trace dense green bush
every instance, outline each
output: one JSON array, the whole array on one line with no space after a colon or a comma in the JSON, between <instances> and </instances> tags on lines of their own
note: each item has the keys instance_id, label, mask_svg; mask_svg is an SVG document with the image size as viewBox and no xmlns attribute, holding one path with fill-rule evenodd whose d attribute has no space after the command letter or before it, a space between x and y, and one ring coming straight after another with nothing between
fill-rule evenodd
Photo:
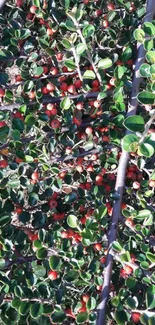
<instances>
[{"instance_id":1,"label":"dense green bush","mask_svg":"<svg viewBox=\"0 0 155 325\"><path fill-rule=\"evenodd\" d=\"M0 212L0 324L40 325L57 324L143 324L150 325L155 323L155 279L154 232L155 200L154 196L155 182L154 155L155 146L154 111L155 93L155 22L154 18L155 8L153 1L138 1L116 0L112 2L100 0L59 0L30 0L7 1L1 10L0 19ZM98 308L102 308L97 321ZM104 301L107 308L99 304Z\"/></svg>"}]
</instances>

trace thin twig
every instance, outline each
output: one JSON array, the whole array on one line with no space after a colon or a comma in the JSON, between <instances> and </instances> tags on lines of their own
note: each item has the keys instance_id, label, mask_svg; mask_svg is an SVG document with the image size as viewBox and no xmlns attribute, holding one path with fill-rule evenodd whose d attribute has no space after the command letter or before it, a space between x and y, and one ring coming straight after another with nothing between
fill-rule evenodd
<instances>
[{"instance_id":1,"label":"thin twig","mask_svg":"<svg viewBox=\"0 0 155 325\"><path fill-rule=\"evenodd\" d=\"M113 242L116 240L117 236L118 225L120 216L121 207L123 196L125 182L126 176L126 171L129 160L129 153L123 150L121 156L119 163L117 176L116 180L115 191L117 192L119 199L114 202L113 209L112 219L108 235L108 246L109 246L104 273L104 281L102 290L101 295L101 301L98 307L98 314L97 325L104 325L105 323L107 305L110 291L110 283L112 272L113 261L112 246ZM145 52L144 48L142 44L138 44L138 52L137 59L135 64L134 75L132 86L132 90L130 100L128 107L127 116L131 116L136 114L138 103L137 95L139 91L141 80L140 76L139 71L141 64L145 62ZM155 0L147 0L147 10L146 15L143 22L151 22L154 16L155 12ZM127 134L131 133L128 130L126 133Z\"/></svg>"},{"instance_id":2,"label":"thin twig","mask_svg":"<svg viewBox=\"0 0 155 325\"><path fill-rule=\"evenodd\" d=\"M74 57L77 69L78 75L79 75L79 79L82 81L83 80L80 68L79 64L79 60L74 46L73 45L72 50L71 48Z\"/></svg>"}]
</instances>

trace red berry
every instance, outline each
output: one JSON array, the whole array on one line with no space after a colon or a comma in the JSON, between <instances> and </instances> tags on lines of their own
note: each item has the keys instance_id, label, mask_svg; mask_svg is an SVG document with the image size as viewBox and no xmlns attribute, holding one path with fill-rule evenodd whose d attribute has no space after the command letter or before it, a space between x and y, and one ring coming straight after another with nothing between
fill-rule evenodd
<instances>
[{"instance_id":1,"label":"red berry","mask_svg":"<svg viewBox=\"0 0 155 325\"><path fill-rule=\"evenodd\" d=\"M97 17L101 16L103 12L101 11L103 10L97 9L95 12L95 16Z\"/></svg>"},{"instance_id":2,"label":"red berry","mask_svg":"<svg viewBox=\"0 0 155 325\"><path fill-rule=\"evenodd\" d=\"M83 302L87 303L88 299L89 301L90 295L86 294L85 293L82 297Z\"/></svg>"},{"instance_id":3,"label":"red berry","mask_svg":"<svg viewBox=\"0 0 155 325\"><path fill-rule=\"evenodd\" d=\"M35 13L38 8L39 7L37 7L34 5L30 7L30 13L35 14Z\"/></svg>"},{"instance_id":4,"label":"red berry","mask_svg":"<svg viewBox=\"0 0 155 325\"><path fill-rule=\"evenodd\" d=\"M53 30L51 28L47 28L47 31L46 32L48 36L54 35L53 34Z\"/></svg>"},{"instance_id":5,"label":"red berry","mask_svg":"<svg viewBox=\"0 0 155 325\"><path fill-rule=\"evenodd\" d=\"M110 25L109 24L108 20L103 20L102 24L104 28L106 28Z\"/></svg>"},{"instance_id":6,"label":"red berry","mask_svg":"<svg viewBox=\"0 0 155 325\"><path fill-rule=\"evenodd\" d=\"M16 3L17 7L22 7L23 5L23 0L16 0Z\"/></svg>"},{"instance_id":7,"label":"red berry","mask_svg":"<svg viewBox=\"0 0 155 325\"><path fill-rule=\"evenodd\" d=\"M60 127L60 124L59 120L55 119L51 121L51 127L54 129L56 129Z\"/></svg>"},{"instance_id":8,"label":"red berry","mask_svg":"<svg viewBox=\"0 0 155 325\"><path fill-rule=\"evenodd\" d=\"M59 51L56 55L57 60L60 61L63 59L63 54L60 52Z\"/></svg>"},{"instance_id":9,"label":"red berry","mask_svg":"<svg viewBox=\"0 0 155 325\"><path fill-rule=\"evenodd\" d=\"M113 3L110 3L107 5L107 9L110 11L115 9L115 7Z\"/></svg>"},{"instance_id":10,"label":"red berry","mask_svg":"<svg viewBox=\"0 0 155 325\"><path fill-rule=\"evenodd\" d=\"M69 85L67 90L69 91L67 92L74 94L76 91L76 89L74 85L72 83L71 85Z\"/></svg>"},{"instance_id":11,"label":"red berry","mask_svg":"<svg viewBox=\"0 0 155 325\"><path fill-rule=\"evenodd\" d=\"M75 87L78 89L80 89L82 86L82 81L79 79L77 79L74 83Z\"/></svg>"},{"instance_id":12,"label":"red berry","mask_svg":"<svg viewBox=\"0 0 155 325\"><path fill-rule=\"evenodd\" d=\"M8 164L7 160L0 160L0 168L5 168L9 165Z\"/></svg>"},{"instance_id":13,"label":"red berry","mask_svg":"<svg viewBox=\"0 0 155 325\"><path fill-rule=\"evenodd\" d=\"M55 89L55 85L51 83L48 83L46 86L46 87L49 92L53 92Z\"/></svg>"},{"instance_id":14,"label":"red berry","mask_svg":"<svg viewBox=\"0 0 155 325\"><path fill-rule=\"evenodd\" d=\"M82 110L84 105L83 102L77 102L76 107L78 110Z\"/></svg>"},{"instance_id":15,"label":"red berry","mask_svg":"<svg viewBox=\"0 0 155 325\"><path fill-rule=\"evenodd\" d=\"M95 179L96 186L97 185L102 185L103 183L103 179L102 175L97 175Z\"/></svg>"},{"instance_id":16,"label":"red berry","mask_svg":"<svg viewBox=\"0 0 155 325\"><path fill-rule=\"evenodd\" d=\"M22 79L21 75L17 75L15 78L16 82L18 82L22 81Z\"/></svg>"},{"instance_id":17,"label":"red berry","mask_svg":"<svg viewBox=\"0 0 155 325\"><path fill-rule=\"evenodd\" d=\"M85 133L89 135L93 133L93 131L92 127L88 127L85 129Z\"/></svg>"},{"instance_id":18,"label":"red berry","mask_svg":"<svg viewBox=\"0 0 155 325\"><path fill-rule=\"evenodd\" d=\"M39 176L39 173L36 171L32 173L31 178L31 179L36 180L38 180Z\"/></svg>"},{"instance_id":19,"label":"red berry","mask_svg":"<svg viewBox=\"0 0 155 325\"><path fill-rule=\"evenodd\" d=\"M51 67L50 72L50 74L55 75L59 73L59 71L56 67L52 66L54 67Z\"/></svg>"},{"instance_id":20,"label":"red berry","mask_svg":"<svg viewBox=\"0 0 155 325\"><path fill-rule=\"evenodd\" d=\"M155 188L155 180L150 179L149 182L149 186L153 188Z\"/></svg>"},{"instance_id":21,"label":"red berry","mask_svg":"<svg viewBox=\"0 0 155 325\"><path fill-rule=\"evenodd\" d=\"M65 84L64 82L60 85L60 89L63 91L67 91L68 90L68 86L66 82Z\"/></svg>"},{"instance_id":22,"label":"red berry","mask_svg":"<svg viewBox=\"0 0 155 325\"><path fill-rule=\"evenodd\" d=\"M31 91L28 96L30 97L28 98L32 100L36 98L36 94L35 91Z\"/></svg>"},{"instance_id":23,"label":"red berry","mask_svg":"<svg viewBox=\"0 0 155 325\"><path fill-rule=\"evenodd\" d=\"M28 13L26 16L26 19L31 21L33 19L34 15L32 13Z\"/></svg>"},{"instance_id":24,"label":"red berry","mask_svg":"<svg viewBox=\"0 0 155 325\"><path fill-rule=\"evenodd\" d=\"M95 250L99 251L102 250L102 244L98 243L94 244L94 246Z\"/></svg>"},{"instance_id":25,"label":"red berry","mask_svg":"<svg viewBox=\"0 0 155 325\"><path fill-rule=\"evenodd\" d=\"M46 95L47 94L50 92L48 90L45 86L43 87L42 87L41 91L42 89L42 94Z\"/></svg>"},{"instance_id":26,"label":"red berry","mask_svg":"<svg viewBox=\"0 0 155 325\"><path fill-rule=\"evenodd\" d=\"M0 88L0 97L3 97L5 94L5 90L2 88Z\"/></svg>"},{"instance_id":27,"label":"red berry","mask_svg":"<svg viewBox=\"0 0 155 325\"><path fill-rule=\"evenodd\" d=\"M134 184L132 185L135 190L138 190L140 187L140 183L136 181L132 183Z\"/></svg>"},{"instance_id":28,"label":"red berry","mask_svg":"<svg viewBox=\"0 0 155 325\"><path fill-rule=\"evenodd\" d=\"M46 74L47 74L49 70L47 66L42 66L43 70L43 73Z\"/></svg>"},{"instance_id":29,"label":"red berry","mask_svg":"<svg viewBox=\"0 0 155 325\"><path fill-rule=\"evenodd\" d=\"M48 273L48 278L51 280L56 280L58 276L58 272L56 271L50 270Z\"/></svg>"},{"instance_id":30,"label":"red berry","mask_svg":"<svg viewBox=\"0 0 155 325\"><path fill-rule=\"evenodd\" d=\"M4 126L6 126L6 122L4 121L0 121L0 128Z\"/></svg>"},{"instance_id":31,"label":"red berry","mask_svg":"<svg viewBox=\"0 0 155 325\"><path fill-rule=\"evenodd\" d=\"M49 201L49 204L50 208L56 208L57 204L57 201L52 199Z\"/></svg>"},{"instance_id":32,"label":"red berry","mask_svg":"<svg viewBox=\"0 0 155 325\"><path fill-rule=\"evenodd\" d=\"M134 323L138 323L140 320L141 314L137 312L133 312L131 316L132 320Z\"/></svg>"},{"instance_id":33,"label":"red berry","mask_svg":"<svg viewBox=\"0 0 155 325\"><path fill-rule=\"evenodd\" d=\"M19 206L18 208L17 206L14 212L18 214L21 214L23 210L23 208Z\"/></svg>"}]
</instances>

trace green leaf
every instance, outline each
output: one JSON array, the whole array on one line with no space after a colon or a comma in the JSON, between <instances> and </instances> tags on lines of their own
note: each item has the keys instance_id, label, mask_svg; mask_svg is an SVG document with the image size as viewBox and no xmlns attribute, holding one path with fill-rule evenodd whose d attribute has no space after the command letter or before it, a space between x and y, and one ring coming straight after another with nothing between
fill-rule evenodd
<instances>
[{"instance_id":1,"label":"green leaf","mask_svg":"<svg viewBox=\"0 0 155 325\"><path fill-rule=\"evenodd\" d=\"M130 297L132 296L128 297L125 301L125 303L129 308L134 309L138 306L138 301L136 297Z\"/></svg>"},{"instance_id":2,"label":"green leaf","mask_svg":"<svg viewBox=\"0 0 155 325\"><path fill-rule=\"evenodd\" d=\"M72 70L76 69L76 65L74 61L71 59L69 59L65 61L64 64L66 67Z\"/></svg>"},{"instance_id":3,"label":"green leaf","mask_svg":"<svg viewBox=\"0 0 155 325\"><path fill-rule=\"evenodd\" d=\"M119 305L120 301L119 297L118 296L114 296L116 297L113 297L110 301L113 306L116 307Z\"/></svg>"},{"instance_id":4,"label":"green leaf","mask_svg":"<svg viewBox=\"0 0 155 325\"><path fill-rule=\"evenodd\" d=\"M136 218L136 219L143 220L146 218L150 218L148 217L152 216L152 212L150 210L144 209L145 210L141 210L137 213Z\"/></svg>"},{"instance_id":5,"label":"green leaf","mask_svg":"<svg viewBox=\"0 0 155 325\"><path fill-rule=\"evenodd\" d=\"M11 215L9 214L4 214L0 215L0 226L2 227L9 223L11 220Z\"/></svg>"},{"instance_id":6,"label":"green leaf","mask_svg":"<svg viewBox=\"0 0 155 325\"><path fill-rule=\"evenodd\" d=\"M31 305L30 309L30 313L31 317L33 317L35 319L39 318L43 313L43 304L39 303L40 302L36 302L32 305Z\"/></svg>"},{"instance_id":7,"label":"green leaf","mask_svg":"<svg viewBox=\"0 0 155 325\"><path fill-rule=\"evenodd\" d=\"M53 270L59 270L60 265L61 261L60 257L56 256L54 256L54 255L50 257L49 262L50 268Z\"/></svg>"},{"instance_id":8,"label":"green leaf","mask_svg":"<svg viewBox=\"0 0 155 325\"><path fill-rule=\"evenodd\" d=\"M27 126L32 126L36 124L36 120L32 114L30 114L26 116L25 120L25 124L29 125Z\"/></svg>"},{"instance_id":9,"label":"green leaf","mask_svg":"<svg viewBox=\"0 0 155 325\"><path fill-rule=\"evenodd\" d=\"M150 262L155 263L155 254L151 253L152 252L147 252L146 255L147 258Z\"/></svg>"},{"instance_id":10,"label":"green leaf","mask_svg":"<svg viewBox=\"0 0 155 325\"><path fill-rule=\"evenodd\" d=\"M48 315L52 314L53 310L53 306L46 304L43 305L44 311L43 313Z\"/></svg>"},{"instance_id":11,"label":"green leaf","mask_svg":"<svg viewBox=\"0 0 155 325\"><path fill-rule=\"evenodd\" d=\"M79 274L79 272L74 270L70 270L72 271L69 271L65 274L64 279L64 280L68 282L72 282L76 280L78 278Z\"/></svg>"},{"instance_id":12,"label":"green leaf","mask_svg":"<svg viewBox=\"0 0 155 325\"><path fill-rule=\"evenodd\" d=\"M33 192L34 193L30 193L28 200L30 206L32 206L36 205L39 200L39 198L38 194Z\"/></svg>"},{"instance_id":13,"label":"green leaf","mask_svg":"<svg viewBox=\"0 0 155 325\"><path fill-rule=\"evenodd\" d=\"M0 127L0 139L2 139L6 137L9 133L9 128L6 124L5 126Z\"/></svg>"},{"instance_id":14,"label":"green leaf","mask_svg":"<svg viewBox=\"0 0 155 325\"><path fill-rule=\"evenodd\" d=\"M132 48L128 46L129 47L126 47L123 51L122 56L121 54L122 61L126 62L127 61L132 57Z\"/></svg>"},{"instance_id":15,"label":"green leaf","mask_svg":"<svg viewBox=\"0 0 155 325\"><path fill-rule=\"evenodd\" d=\"M61 101L60 106L62 109L67 110L70 108L71 104L70 98L68 97L66 97Z\"/></svg>"},{"instance_id":16,"label":"green leaf","mask_svg":"<svg viewBox=\"0 0 155 325\"><path fill-rule=\"evenodd\" d=\"M76 47L76 51L77 55L81 55L86 49L87 48L85 44L81 43L79 43Z\"/></svg>"},{"instance_id":17,"label":"green leaf","mask_svg":"<svg viewBox=\"0 0 155 325\"><path fill-rule=\"evenodd\" d=\"M115 241L114 241L112 245L113 249L119 252L121 252L123 248L122 247L119 242Z\"/></svg>"},{"instance_id":18,"label":"green leaf","mask_svg":"<svg viewBox=\"0 0 155 325\"><path fill-rule=\"evenodd\" d=\"M43 74L43 69L40 65L40 67L37 66L33 68L33 75L35 76L39 76Z\"/></svg>"},{"instance_id":19,"label":"green leaf","mask_svg":"<svg viewBox=\"0 0 155 325\"><path fill-rule=\"evenodd\" d=\"M77 324L81 324L86 322L88 318L88 313L86 312L82 312L78 314L76 318L76 320Z\"/></svg>"},{"instance_id":20,"label":"green leaf","mask_svg":"<svg viewBox=\"0 0 155 325\"><path fill-rule=\"evenodd\" d=\"M30 303L26 302L27 301L22 301L20 305L18 310L21 315L26 315L29 311L30 307Z\"/></svg>"},{"instance_id":21,"label":"green leaf","mask_svg":"<svg viewBox=\"0 0 155 325\"><path fill-rule=\"evenodd\" d=\"M114 71L114 75L116 78L117 79L121 79L122 78L124 74L126 69L124 68L126 67L121 66L117 66Z\"/></svg>"},{"instance_id":22,"label":"green leaf","mask_svg":"<svg viewBox=\"0 0 155 325\"><path fill-rule=\"evenodd\" d=\"M136 280L134 278L130 277L126 279L126 286L130 289L134 288L136 284Z\"/></svg>"},{"instance_id":23,"label":"green leaf","mask_svg":"<svg viewBox=\"0 0 155 325\"><path fill-rule=\"evenodd\" d=\"M68 19L69 20L66 20L65 26L68 30L72 31L76 31L76 27L72 21ZM61 24L60 25L61 27Z\"/></svg>"},{"instance_id":24,"label":"green leaf","mask_svg":"<svg viewBox=\"0 0 155 325\"><path fill-rule=\"evenodd\" d=\"M83 75L83 79L95 79L95 77L96 77L94 72L90 70L86 70Z\"/></svg>"},{"instance_id":25,"label":"green leaf","mask_svg":"<svg viewBox=\"0 0 155 325\"><path fill-rule=\"evenodd\" d=\"M145 78L146 78L150 77L151 73L150 72L150 65L146 63L145 63L141 65L140 70L140 75Z\"/></svg>"},{"instance_id":26,"label":"green leaf","mask_svg":"<svg viewBox=\"0 0 155 325\"><path fill-rule=\"evenodd\" d=\"M124 150L128 152L132 152L133 150L132 144L133 146L133 144L138 145L139 137L134 134L128 134L130 135L126 135L122 140L122 142L123 150Z\"/></svg>"},{"instance_id":27,"label":"green leaf","mask_svg":"<svg viewBox=\"0 0 155 325\"><path fill-rule=\"evenodd\" d=\"M6 85L8 81L9 78L7 73L5 73L1 72L0 75L0 85Z\"/></svg>"},{"instance_id":28,"label":"green leaf","mask_svg":"<svg viewBox=\"0 0 155 325\"><path fill-rule=\"evenodd\" d=\"M30 218L31 217L29 212L28 211L24 211L19 215L18 219L19 217L19 221L25 224L28 222L29 222Z\"/></svg>"},{"instance_id":29,"label":"green leaf","mask_svg":"<svg viewBox=\"0 0 155 325\"><path fill-rule=\"evenodd\" d=\"M142 116L138 115L128 116L124 121L123 124L126 128L127 129L134 132L138 132L139 130L139 132L144 131L144 128L145 122Z\"/></svg>"},{"instance_id":30,"label":"green leaf","mask_svg":"<svg viewBox=\"0 0 155 325\"><path fill-rule=\"evenodd\" d=\"M12 123L12 127L22 133L24 130L24 124L22 120L18 118L14 118Z\"/></svg>"},{"instance_id":31,"label":"green leaf","mask_svg":"<svg viewBox=\"0 0 155 325\"><path fill-rule=\"evenodd\" d=\"M154 45L153 39L149 40L145 40L144 43L144 49L147 51L149 51L153 49Z\"/></svg>"},{"instance_id":32,"label":"green leaf","mask_svg":"<svg viewBox=\"0 0 155 325\"><path fill-rule=\"evenodd\" d=\"M25 155L24 160L25 158L25 162L31 163L35 160L34 159L33 157L29 155Z\"/></svg>"},{"instance_id":33,"label":"green leaf","mask_svg":"<svg viewBox=\"0 0 155 325\"><path fill-rule=\"evenodd\" d=\"M147 290L146 293L146 305L148 309L152 309L155 308L155 285L150 285Z\"/></svg>"},{"instance_id":34,"label":"green leaf","mask_svg":"<svg viewBox=\"0 0 155 325\"><path fill-rule=\"evenodd\" d=\"M95 27L92 25L86 25L88 26L84 27L82 33L85 38L87 38L93 35L95 31Z\"/></svg>"},{"instance_id":35,"label":"green leaf","mask_svg":"<svg viewBox=\"0 0 155 325\"><path fill-rule=\"evenodd\" d=\"M128 319L127 320L127 315L125 311L122 310L120 311L117 310L114 315L116 321L118 325L124 325L126 323Z\"/></svg>"},{"instance_id":36,"label":"green leaf","mask_svg":"<svg viewBox=\"0 0 155 325\"><path fill-rule=\"evenodd\" d=\"M31 92L34 87L34 82L31 80L27 80L24 84L23 88L24 92L24 93L28 93Z\"/></svg>"},{"instance_id":37,"label":"green leaf","mask_svg":"<svg viewBox=\"0 0 155 325\"><path fill-rule=\"evenodd\" d=\"M69 41L67 41L69 40L64 38L61 42L66 49L70 49L72 45Z\"/></svg>"},{"instance_id":38,"label":"green leaf","mask_svg":"<svg viewBox=\"0 0 155 325\"><path fill-rule=\"evenodd\" d=\"M101 59L98 63L98 69L107 69L112 66L113 63L111 59L109 58L104 58L106 59Z\"/></svg>"},{"instance_id":39,"label":"green leaf","mask_svg":"<svg viewBox=\"0 0 155 325\"><path fill-rule=\"evenodd\" d=\"M150 51L146 53L146 59L149 63L154 64L155 62L155 51Z\"/></svg>"},{"instance_id":40,"label":"green leaf","mask_svg":"<svg viewBox=\"0 0 155 325\"><path fill-rule=\"evenodd\" d=\"M154 36L155 34L155 26L150 22L145 22L143 26L144 32L150 36Z\"/></svg>"},{"instance_id":41,"label":"green leaf","mask_svg":"<svg viewBox=\"0 0 155 325\"><path fill-rule=\"evenodd\" d=\"M46 248L42 247L43 248L38 249L36 253L37 258L40 259L45 259L47 256L47 252Z\"/></svg>"},{"instance_id":42,"label":"green leaf","mask_svg":"<svg viewBox=\"0 0 155 325\"><path fill-rule=\"evenodd\" d=\"M4 268L6 263L5 259L4 258L0 258L0 270Z\"/></svg>"},{"instance_id":43,"label":"green leaf","mask_svg":"<svg viewBox=\"0 0 155 325\"><path fill-rule=\"evenodd\" d=\"M101 219L106 215L107 215L107 209L106 205L103 204L103 205L98 208L95 212L94 215L96 219L100 220Z\"/></svg>"},{"instance_id":44,"label":"green leaf","mask_svg":"<svg viewBox=\"0 0 155 325\"><path fill-rule=\"evenodd\" d=\"M10 179L7 184L8 184L9 187L14 188L19 188L20 186L20 180L18 179Z\"/></svg>"},{"instance_id":45,"label":"green leaf","mask_svg":"<svg viewBox=\"0 0 155 325\"><path fill-rule=\"evenodd\" d=\"M138 101L145 105L149 104L153 104L155 99L155 94L151 93L153 92L145 91L143 91L139 93L138 96Z\"/></svg>"},{"instance_id":46,"label":"green leaf","mask_svg":"<svg viewBox=\"0 0 155 325\"><path fill-rule=\"evenodd\" d=\"M61 310L58 310L54 311L54 312L51 316L52 321L55 323L61 323L66 319L66 315L63 310L59 309Z\"/></svg>"},{"instance_id":47,"label":"green leaf","mask_svg":"<svg viewBox=\"0 0 155 325\"><path fill-rule=\"evenodd\" d=\"M143 43L143 42L145 38L145 32L141 29L139 28L135 30L134 33L134 37L138 42Z\"/></svg>"},{"instance_id":48,"label":"green leaf","mask_svg":"<svg viewBox=\"0 0 155 325\"><path fill-rule=\"evenodd\" d=\"M95 309L96 305L96 301L94 297L90 297L86 304L86 306L88 310L92 310Z\"/></svg>"},{"instance_id":49,"label":"green leaf","mask_svg":"<svg viewBox=\"0 0 155 325\"><path fill-rule=\"evenodd\" d=\"M69 226L69 227L73 228L77 228L78 226L78 218L74 215L69 215L67 218L67 223Z\"/></svg>"},{"instance_id":50,"label":"green leaf","mask_svg":"<svg viewBox=\"0 0 155 325\"><path fill-rule=\"evenodd\" d=\"M148 158L152 156L153 156L154 152L154 150L153 146L147 143L143 143L139 146L138 150L138 154L139 153Z\"/></svg>"}]
</instances>

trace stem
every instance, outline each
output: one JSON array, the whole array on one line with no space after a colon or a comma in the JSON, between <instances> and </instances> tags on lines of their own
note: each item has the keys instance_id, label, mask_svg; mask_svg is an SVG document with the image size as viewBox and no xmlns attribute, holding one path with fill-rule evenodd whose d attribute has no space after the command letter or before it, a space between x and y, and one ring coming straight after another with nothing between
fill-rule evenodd
<instances>
[{"instance_id":1,"label":"stem","mask_svg":"<svg viewBox=\"0 0 155 325\"><path fill-rule=\"evenodd\" d=\"M119 223L121 207L123 196L125 182L126 176L126 171L129 160L129 153L123 150L122 149L122 154L119 163L117 176L116 181L115 190L119 196L119 200L115 201L113 205L113 210L112 219L108 235L108 242L109 246L104 273L104 281L102 290L101 295L101 299L100 303L98 307L98 314L97 325L101 325L105 324L106 312L107 306L110 290L110 283L112 272L113 263L112 244L116 240L117 236L118 223ZM142 44L137 44L138 52L137 59L135 63L134 75L132 85L132 90L130 99L128 107L127 116L131 116L136 114L138 103L137 96L139 91L141 80L140 76L139 71L141 64L145 62L145 52L144 48ZM147 10L145 18L144 17L144 22L151 22L154 16L155 12L155 0L147 0ZM132 132L127 131L126 134L130 134Z\"/></svg>"},{"instance_id":2,"label":"stem","mask_svg":"<svg viewBox=\"0 0 155 325\"><path fill-rule=\"evenodd\" d=\"M78 33L80 38L81 38L82 43L85 45L86 49L86 51L88 58L89 61L92 66L98 80L101 86L102 85L103 85L101 76L100 75L97 68L96 67L93 61L91 53L88 48L87 44L84 37L83 36L81 30L77 21L75 19L74 21L75 25L77 28L77 33Z\"/></svg>"},{"instance_id":3,"label":"stem","mask_svg":"<svg viewBox=\"0 0 155 325\"><path fill-rule=\"evenodd\" d=\"M152 123L155 118L155 112L154 112L146 124L145 129L142 135L142 136L139 141L139 146L142 142L143 143L144 140L147 135L149 130Z\"/></svg>"},{"instance_id":4,"label":"stem","mask_svg":"<svg viewBox=\"0 0 155 325\"><path fill-rule=\"evenodd\" d=\"M71 48L74 57L77 69L77 70L79 77L80 80L83 81L82 75L80 69L79 62L77 54L75 50L75 48L73 45L72 50Z\"/></svg>"}]
</instances>

